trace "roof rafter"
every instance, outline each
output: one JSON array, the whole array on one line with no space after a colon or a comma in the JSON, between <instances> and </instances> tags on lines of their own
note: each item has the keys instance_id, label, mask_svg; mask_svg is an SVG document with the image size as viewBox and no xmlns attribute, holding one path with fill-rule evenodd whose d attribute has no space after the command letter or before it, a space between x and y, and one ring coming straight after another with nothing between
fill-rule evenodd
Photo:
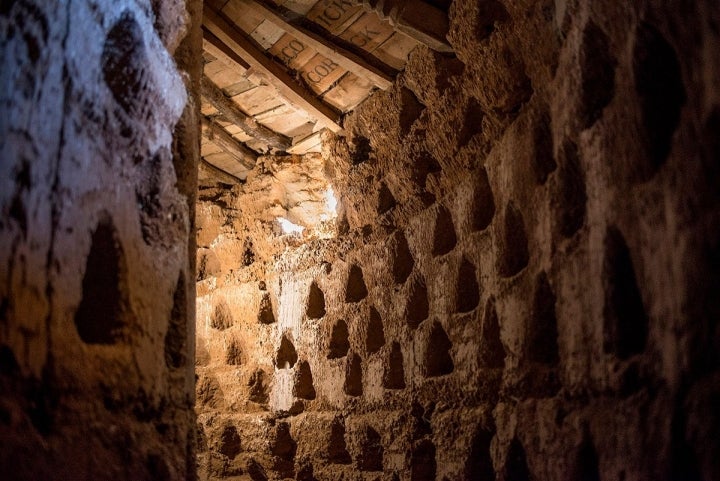
<instances>
[{"instance_id":1,"label":"roof rafter","mask_svg":"<svg viewBox=\"0 0 720 481\"><path fill-rule=\"evenodd\" d=\"M249 135L271 147L283 151L290 147L292 140L285 136L275 132L260 124L252 117L246 114L229 98L208 77L203 76L201 84L201 95L218 110L224 116L231 122L236 125Z\"/></svg>"},{"instance_id":2,"label":"roof rafter","mask_svg":"<svg viewBox=\"0 0 720 481\"><path fill-rule=\"evenodd\" d=\"M390 87L394 80L393 76L372 65L360 56L340 46L335 43L301 27L293 25L285 20L281 14L254 0L239 0L240 3L260 14L267 20L324 56L329 58L342 67L351 72L370 81L377 86L384 90Z\"/></svg>"},{"instance_id":3,"label":"roof rafter","mask_svg":"<svg viewBox=\"0 0 720 481\"><path fill-rule=\"evenodd\" d=\"M208 139L212 141L224 151L233 157L245 167L251 170L255 165L257 158L257 154L253 151L236 140L219 125L206 117L202 117L202 132Z\"/></svg>"},{"instance_id":4,"label":"roof rafter","mask_svg":"<svg viewBox=\"0 0 720 481\"><path fill-rule=\"evenodd\" d=\"M203 17L203 29L210 32L246 62L255 71L264 75L269 83L277 90L278 94L284 98L291 104L304 110L310 115L316 118L318 122L336 132L341 132L342 128L339 124L340 114L335 109L318 98L299 84L278 64L271 59L240 31L227 21L223 16L206 5Z\"/></svg>"}]
</instances>

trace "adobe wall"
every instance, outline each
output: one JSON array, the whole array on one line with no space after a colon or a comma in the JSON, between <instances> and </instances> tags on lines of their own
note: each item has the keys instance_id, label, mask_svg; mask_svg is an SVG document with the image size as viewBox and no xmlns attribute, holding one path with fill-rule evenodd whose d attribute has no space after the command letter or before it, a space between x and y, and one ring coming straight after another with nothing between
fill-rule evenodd
<instances>
[{"instance_id":1,"label":"adobe wall","mask_svg":"<svg viewBox=\"0 0 720 481\"><path fill-rule=\"evenodd\" d=\"M273 232L254 191L245 187L202 189L198 206L198 390L200 479L397 480L718 480L719 304L720 190L718 137L720 113L719 11L708 1L669 7L662 2L482 2L452 3L450 40L456 59L417 49L395 86L372 97L344 122L348 137L335 139L324 153L324 168L342 204L338 238L304 242Z\"/></svg>"},{"instance_id":2,"label":"adobe wall","mask_svg":"<svg viewBox=\"0 0 720 481\"><path fill-rule=\"evenodd\" d=\"M200 2L166 1L90 1L52 2L21 0L4 2L0 10L0 154L0 416L0 469L3 479L22 480L53 479L93 480L102 479L164 480L194 479L194 302L190 239L194 240L193 211L199 143L197 120L185 121L197 108L192 95L198 79Z\"/></svg>"}]
</instances>

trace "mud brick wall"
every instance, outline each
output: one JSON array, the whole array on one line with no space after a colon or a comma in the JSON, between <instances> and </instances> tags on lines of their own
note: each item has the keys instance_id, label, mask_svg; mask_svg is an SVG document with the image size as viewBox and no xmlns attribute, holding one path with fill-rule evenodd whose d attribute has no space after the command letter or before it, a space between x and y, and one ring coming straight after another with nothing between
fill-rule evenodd
<instances>
[{"instance_id":1,"label":"mud brick wall","mask_svg":"<svg viewBox=\"0 0 720 481\"><path fill-rule=\"evenodd\" d=\"M0 209L0 478L12 480L63 479L85 480L108 479L161 480L193 479L195 473L193 394L194 322L193 219L194 196L199 143L197 121L178 120L192 115L199 62L199 2L85 1L54 2L19 0L4 2L0 8Z\"/></svg>"},{"instance_id":2,"label":"mud brick wall","mask_svg":"<svg viewBox=\"0 0 720 481\"><path fill-rule=\"evenodd\" d=\"M449 40L456 53L448 57L418 48L393 88L377 93L345 120L346 137L333 140L324 153L327 174L341 202L337 238L300 243L259 228L252 214L257 199L243 189L202 191L198 210L199 242L197 382L201 479L394 480L718 480L718 334L719 158L720 64L712 53L718 44L718 12L709 1L681 5L662 2L507 1L451 2Z\"/></svg>"}]
</instances>

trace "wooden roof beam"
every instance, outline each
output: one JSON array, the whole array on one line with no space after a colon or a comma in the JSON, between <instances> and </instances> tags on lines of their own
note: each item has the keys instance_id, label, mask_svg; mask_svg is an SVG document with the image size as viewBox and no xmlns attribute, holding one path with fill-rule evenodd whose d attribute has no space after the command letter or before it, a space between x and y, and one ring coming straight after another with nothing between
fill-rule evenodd
<instances>
[{"instance_id":1,"label":"wooden roof beam","mask_svg":"<svg viewBox=\"0 0 720 481\"><path fill-rule=\"evenodd\" d=\"M244 184L245 181L223 170L204 159L201 157L199 165L200 169L204 169L213 175L217 177L222 181L227 182L240 184Z\"/></svg>"},{"instance_id":2,"label":"wooden roof beam","mask_svg":"<svg viewBox=\"0 0 720 481\"><path fill-rule=\"evenodd\" d=\"M237 29L220 14L206 5L203 16L203 29L213 34L245 61L257 72L265 76L267 80L277 91L279 95L285 99L292 105L305 111L323 125L335 132L341 132L342 128L339 124L340 114L335 109L318 98L298 83L278 64L271 59L260 49L242 32Z\"/></svg>"},{"instance_id":3,"label":"wooden roof beam","mask_svg":"<svg viewBox=\"0 0 720 481\"><path fill-rule=\"evenodd\" d=\"M315 50L322 55L332 60L345 69L359 76L367 79L384 91L392 85L394 77L372 65L358 55L318 35L299 26L295 26L284 19L281 14L254 0L239 0L239 3L249 9L253 10L287 33L293 36L299 41Z\"/></svg>"},{"instance_id":4,"label":"wooden roof beam","mask_svg":"<svg viewBox=\"0 0 720 481\"><path fill-rule=\"evenodd\" d=\"M242 129L245 133L262 142L281 151L284 151L291 146L291 139L285 136L275 132L260 124L252 117L246 114L229 98L208 77L203 76L201 84L201 95L220 112L225 118Z\"/></svg>"},{"instance_id":5,"label":"wooden roof beam","mask_svg":"<svg viewBox=\"0 0 720 481\"><path fill-rule=\"evenodd\" d=\"M248 169L253 169L257 159L257 154L253 151L235 139L226 131L221 126L204 116L201 121L203 134L210 140Z\"/></svg>"}]
</instances>

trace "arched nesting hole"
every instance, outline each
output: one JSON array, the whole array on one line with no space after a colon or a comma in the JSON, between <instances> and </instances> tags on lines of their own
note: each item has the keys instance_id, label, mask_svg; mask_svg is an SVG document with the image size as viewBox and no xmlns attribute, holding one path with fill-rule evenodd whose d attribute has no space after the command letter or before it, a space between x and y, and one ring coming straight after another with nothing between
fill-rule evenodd
<instances>
[{"instance_id":1,"label":"arched nesting hole","mask_svg":"<svg viewBox=\"0 0 720 481\"><path fill-rule=\"evenodd\" d=\"M346 446L345 435L346 429L342 419L335 417L331 423L327 449L329 462L333 464L350 464L352 461Z\"/></svg>"},{"instance_id":2,"label":"arched nesting hole","mask_svg":"<svg viewBox=\"0 0 720 481\"><path fill-rule=\"evenodd\" d=\"M482 131L482 123L485 115L479 102L473 98L471 98L464 112L464 114L462 126L458 134L458 147L463 147L470 143L470 142L474 136Z\"/></svg>"},{"instance_id":3,"label":"arched nesting hole","mask_svg":"<svg viewBox=\"0 0 720 481\"><path fill-rule=\"evenodd\" d=\"M273 310L271 298L269 292L263 292L260 302L258 314L258 321L262 324L271 324L276 321L275 316Z\"/></svg>"},{"instance_id":4,"label":"arched nesting hole","mask_svg":"<svg viewBox=\"0 0 720 481\"><path fill-rule=\"evenodd\" d=\"M242 265L246 267L252 265L255 261L255 254L253 246L252 238L247 237L244 242L243 252L242 257Z\"/></svg>"},{"instance_id":5,"label":"arched nesting hole","mask_svg":"<svg viewBox=\"0 0 720 481\"><path fill-rule=\"evenodd\" d=\"M391 264L393 279L396 284L403 284L410 275L414 267L415 262L410 250L406 237L402 231L398 231L395 235L392 244Z\"/></svg>"},{"instance_id":6,"label":"arched nesting hole","mask_svg":"<svg viewBox=\"0 0 720 481\"><path fill-rule=\"evenodd\" d=\"M525 225L521 213L517 210L511 201L505 209L504 222L501 231L498 256L498 273L503 277L511 277L522 271L528 264L529 260L528 243Z\"/></svg>"},{"instance_id":7,"label":"arched nesting hole","mask_svg":"<svg viewBox=\"0 0 720 481\"><path fill-rule=\"evenodd\" d=\"M345 357L350 349L349 337L349 333L346 321L341 319L333 326L330 339L328 355L327 356L328 359L335 359Z\"/></svg>"},{"instance_id":8,"label":"arched nesting hole","mask_svg":"<svg viewBox=\"0 0 720 481\"><path fill-rule=\"evenodd\" d=\"M465 313L473 311L478 305L480 301L480 286L477 279L476 267L470 261L463 257L457 276L456 303L456 312Z\"/></svg>"},{"instance_id":9,"label":"arched nesting hole","mask_svg":"<svg viewBox=\"0 0 720 481\"><path fill-rule=\"evenodd\" d=\"M184 366L186 362L185 348L187 343L188 333L187 329L188 309L187 288L184 273L180 272L173 297L173 304L170 315L169 323L164 342L164 350L166 367L176 369Z\"/></svg>"},{"instance_id":10,"label":"arched nesting hole","mask_svg":"<svg viewBox=\"0 0 720 481\"><path fill-rule=\"evenodd\" d=\"M293 390L293 395L298 398L309 400L314 400L316 396L316 392L314 387L313 378L309 362L304 360L299 363L295 374Z\"/></svg>"},{"instance_id":11,"label":"arched nesting hole","mask_svg":"<svg viewBox=\"0 0 720 481\"><path fill-rule=\"evenodd\" d=\"M637 282L631 255L624 238L619 230L614 227L608 227L604 244L605 250L603 281L605 293L604 320L604 352L614 354L620 358L625 359L644 351L648 334L648 319Z\"/></svg>"},{"instance_id":12,"label":"arched nesting hole","mask_svg":"<svg viewBox=\"0 0 720 481\"><path fill-rule=\"evenodd\" d=\"M415 329L429 316L429 304L427 287L424 278L418 275L413 280L409 289L405 313L407 323L410 328Z\"/></svg>"},{"instance_id":13,"label":"arched nesting hole","mask_svg":"<svg viewBox=\"0 0 720 481\"><path fill-rule=\"evenodd\" d=\"M199 378L196 384L196 403L200 406L212 409L222 409L225 404L224 396L216 377L208 374L206 374Z\"/></svg>"},{"instance_id":14,"label":"arched nesting hole","mask_svg":"<svg viewBox=\"0 0 720 481\"><path fill-rule=\"evenodd\" d=\"M493 431L480 427L476 431L472 441L469 455L466 462L464 471L465 479L470 480L495 480L495 473L490 450L491 448L491 442L494 435Z\"/></svg>"},{"instance_id":15,"label":"arched nesting hole","mask_svg":"<svg viewBox=\"0 0 720 481\"><path fill-rule=\"evenodd\" d=\"M357 460L357 464L360 471L383 471L383 457L384 451L381 437L378 432L368 425L361 431L360 442L360 453Z\"/></svg>"},{"instance_id":16,"label":"arched nesting hole","mask_svg":"<svg viewBox=\"0 0 720 481\"><path fill-rule=\"evenodd\" d=\"M350 151L350 157L353 165L358 165L369 160L372 149L370 141L367 137L357 134L352 137L352 147Z\"/></svg>"},{"instance_id":17,"label":"arched nesting hole","mask_svg":"<svg viewBox=\"0 0 720 481\"><path fill-rule=\"evenodd\" d=\"M400 91L400 113L399 118L400 132L402 136L406 136L411 130L412 126L422 113L425 107L418 99L416 95L412 91L405 87L402 87Z\"/></svg>"},{"instance_id":18,"label":"arched nesting hole","mask_svg":"<svg viewBox=\"0 0 720 481\"><path fill-rule=\"evenodd\" d=\"M587 434L581 444L576 455L575 475L574 479L586 481L601 481L599 470L598 455L592 440Z\"/></svg>"},{"instance_id":19,"label":"arched nesting hole","mask_svg":"<svg viewBox=\"0 0 720 481\"><path fill-rule=\"evenodd\" d=\"M527 353L529 361L552 365L556 365L559 360L557 339L558 335L555 305L556 299L545 272L541 272L536 278L530 322L528 328L528 344Z\"/></svg>"},{"instance_id":20,"label":"arched nesting hole","mask_svg":"<svg viewBox=\"0 0 720 481\"><path fill-rule=\"evenodd\" d=\"M499 0L488 0L479 3L479 12L477 24L475 28L475 35L479 42L488 38L496 29L498 25L511 19L510 15L504 5Z\"/></svg>"},{"instance_id":21,"label":"arched nesting hole","mask_svg":"<svg viewBox=\"0 0 720 481\"><path fill-rule=\"evenodd\" d=\"M471 208L471 228L475 231L483 231L490 225L495 214L496 206L495 208L494 196L489 181L486 169L481 167L476 175Z\"/></svg>"},{"instance_id":22,"label":"arched nesting hole","mask_svg":"<svg viewBox=\"0 0 720 481\"><path fill-rule=\"evenodd\" d=\"M481 367L496 369L504 367L506 354L500 336L500 328L498 316L495 305L495 300L491 297L486 303L482 322L481 335L481 342L479 354L479 363Z\"/></svg>"},{"instance_id":23,"label":"arched nesting hole","mask_svg":"<svg viewBox=\"0 0 720 481\"><path fill-rule=\"evenodd\" d=\"M587 198L585 182L585 174L581 164L576 144L572 140L566 139L563 143L560 150L560 168L558 174L558 190L556 226L560 235L567 238L571 236L581 228L585 221Z\"/></svg>"},{"instance_id":24,"label":"arched nesting hole","mask_svg":"<svg viewBox=\"0 0 720 481\"><path fill-rule=\"evenodd\" d=\"M288 335L282 335L280 346L276 354L276 366L280 369L285 369L292 368L298 360L298 356L293 344L287 336Z\"/></svg>"},{"instance_id":25,"label":"arched nesting hole","mask_svg":"<svg viewBox=\"0 0 720 481\"><path fill-rule=\"evenodd\" d=\"M412 172L412 179L419 187L424 188L426 187L427 177L432 174L437 174L441 172L442 168L438 161L429 153L423 150L412 163L413 174Z\"/></svg>"},{"instance_id":26,"label":"arched nesting hole","mask_svg":"<svg viewBox=\"0 0 720 481\"><path fill-rule=\"evenodd\" d=\"M85 272L82 284L83 296L74 318L76 329L83 342L90 344L113 344L122 339L124 329L130 320L131 314L129 303L126 260L113 223L109 216L105 216L100 221L92 234L90 251L87 258Z\"/></svg>"},{"instance_id":27,"label":"arched nesting hole","mask_svg":"<svg viewBox=\"0 0 720 481\"><path fill-rule=\"evenodd\" d=\"M608 105L614 96L615 86L614 80L616 61L612 54L612 50L607 35L592 21L588 21L582 33L582 45L580 50L581 100L579 115L583 129L591 126L601 117L603 109Z\"/></svg>"},{"instance_id":28,"label":"arched nesting hole","mask_svg":"<svg viewBox=\"0 0 720 481\"><path fill-rule=\"evenodd\" d=\"M371 306L370 309L366 335L366 348L369 355L379 351L385 344L384 328L381 316L374 306Z\"/></svg>"},{"instance_id":29,"label":"arched nesting hole","mask_svg":"<svg viewBox=\"0 0 720 481\"><path fill-rule=\"evenodd\" d=\"M345 394L352 396L361 396L363 392L362 375L362 358L357 354L351 352L347 357L345 379L343 387Z\"/></svg>"},{"instance_id":30,"label":"arched nesting hole","mask_svg":"<svg viewBox=\"0 0 720 481\"><path fill-rule=\"evenodd\" d=\"M435 321L430 330L424 357L424 372L427 377L434 377L446 375L452 373L454 369L454 364L451 353L452 344L447 334L440 323Z\"/></svg>"},{"instance_id":31,"label":"arched nesting hole","mask_svg":"<svg viewBox=\"0 0 720 481\"><path fill-rule=\"evenodd\" d=\"M281 478L293 478L295 473L294 470L294 460L297 450L297 443L291 436L289 423L285 422L279 422L276 427L275 432L270 444L270 450L274 458L273 469L278 472Z\"/></svg>"},{"instance_id":32,"label":"arched nesting hole","mask_svg":"<svg viewBox=\"0 0 720 481\"><path fill-rule=\"evenodd\" d=\"M235 458L242 450L242 446L241 439L236 427L232 424L228 424L223 427L220 436L218 446L218 451L222 454L226 456L231 460Z\"/></svg>"},{"instance_id":33,"label":"arched nesting hole","mask_svg":"<svg viewBox=\"0 0 720 481\"><path fill-rule=\"evenodd\" d=\"M532 164L535 180L538 185L544 185L550 174L556 170L557 165L554 158L553 147L553 139L551 129L551 121L550 116L545 109L534 122L533 127Z\"/></svg>"},{"instance_id":34,"label":"arched nesting hole","mask_svg":"<svg viewBox=\"0 0 720 481\"><path fill-rule=\"evenodd\" d=\"M262 369L256 369L250 377L247 384L249 391L249 400L256 403L263 404L268 403L268 397L266 375Z\"/></svg>"},{"instance_id":35,"label":"arched nesting hole","mask_svg":"<svg viewBox=\"0 0 720 481\"><path fill-rule=\"evenodd\" d=\"M395 207L397 203L395 198L390 190L383 181L380 185L378 192L377 205L377 213L380 215L384 214L389 211Z\"/></svg>"},{"instance_id":36,"label":"arched nesting hole","mask_svg":"<svg viewBox=\"0 0 720 481\"><path fill-rule=\"evenodd\" d=\"M242 355L243 355L241 343L238 339L231 339L228 343L226 349L225 360L226 364L231 365L242 365Z\"/></svg>"},{"instance_id":37,"label":"arched nesting hole","mask_svg":"<svg viewBox=\"0 0 720 481\"><path fill-rule=\"evenodd\" d=\"M444 206L440 205L437 213L434 231L433 239L432 256L438 256L445 255L454 249L457 243L457 239L451 212Z\"/></svg>"},{"instance_id":38,"label":"arched nesting hole","mask_svg":"<svg viewBox=\"0 0 720 481\"><path fill-rule=\"evenodd\" d=\"M423 439L416 444L411 454L411 462L410 481L436 481L436 476L437 465L436 458L436 449L434 444L428 439Z\"/></svg>"},{"instance_id":39,"label":"arched nesting hole","mask_svg":"<svg viewBox=\"0 0 720 481\"><path fill-rule=\"evenodd\" d=\"M357 265L353 264L350 268L346 287L345 302L352 303L358 302L367 297L368 291L365 283L362 269Z\"/></svg>"},{"instance_id":40,"label":"arched nesting hole","mask_svg":"<svg viewBox=\"0 0 720 481\"><path fill-rule=\"evenodd\" d=\"M503 469L505 481L530 481L531 478L527 462L525 450L520 442L517 438L513 438L509 446L504 467Z\"/></svg>"},{"instance_id":41,"label":"arched nesting hole","mask_svg":"<svg viewBox=\"0 0 720 481\"><path fill-rule=\"evenodd\" d=\"M404 363L402 351L399 343L393 342L389 353L383 377L383 387L386 389L403 389L406 387L404 375Z\"/></svg>"},{"instance_id":42,"label":"arched nesting hole","mask_svg":"<svg viewBox=\"0 0 720 481\"><path fill-rule=\"evenodd\" d=\"M680 119L681 110L686 100L686 94L682 79L680 64L673 48L655 27L646 23L642 23L637 27L633 57L633 69L635 81L635 89L639 98L645 137L645 145L652 173L663 165L671 149L672 138Z\"/></svg>"},{"instance_id":43,"label":"arched nesting hole","mask_svg":"<svg viewBox=\"0 0 720 481\"><path fill-rule=\"evenodd\" d=\"M306 306L306 314L309 319L319 319L325 316L326 311L325 308L325 299L324 294L315 281L313 281L310 286L308 298Z\"/></svg>"},{"instance_id":44,"label":"arched nesting hole","mask_svg":"<svg viewBox=\"0 0 720 481\"><path fill-rule=\"evenodd\" d=\"M212 328L219 330L225 330L234 325L234 319L231 310L225 299L220 298L216 304L213 313L210 318L210 324Z\"/></svg>"}]
</instances>

